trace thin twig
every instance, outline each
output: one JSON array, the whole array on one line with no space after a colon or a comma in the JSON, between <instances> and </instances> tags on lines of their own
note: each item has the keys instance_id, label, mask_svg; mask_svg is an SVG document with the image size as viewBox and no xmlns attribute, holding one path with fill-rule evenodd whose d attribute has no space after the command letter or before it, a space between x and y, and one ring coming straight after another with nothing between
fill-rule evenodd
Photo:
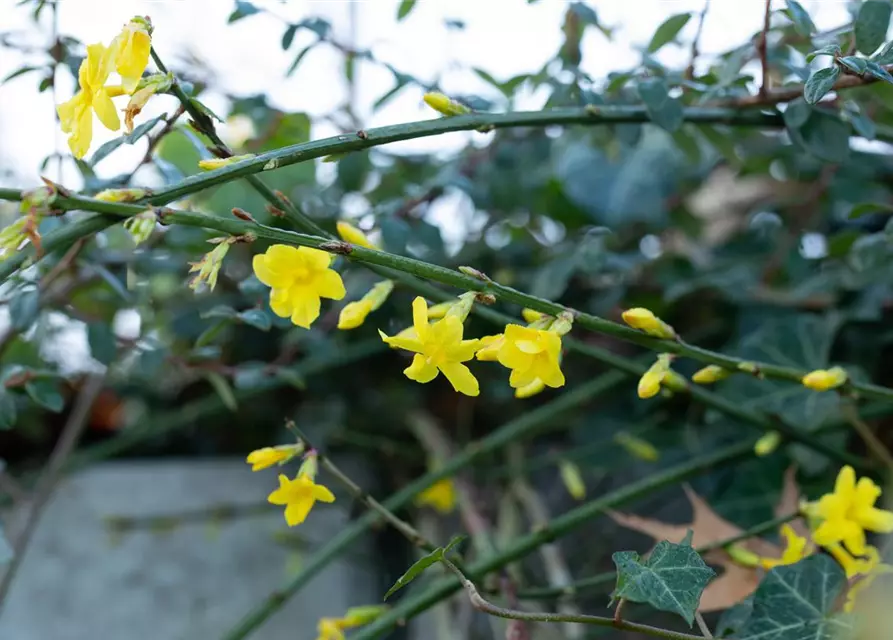
<instances>
[{"instance_id":1,"label":"thin twig","mask_svg":"<svg viewBox=\"0 0 893 640\"><path fill-rule=\"evenodd\" d=\"M50 457L46 467L36 487L34 499L22 530L13 543L13 557L0 582L0 613L7 598L13 581L20 567L29 544L36 530L43 512L48 503L67 458L74 449L88 423L93 403L101 390L104 382L104 376L91 376L86 381L80 391L67 421Z\"/></svg>"},{"instance_id":2,"label":"thin twig","mask_svg":"<svg viewBox=\"0 0 893 640\"><path fill-rule=\"evenodd\" d=\"M589 615L568 615L545 612L529 612L499 607L482 597L475 586L449 558L444 557L439 561L459 579L472 605L478 610L493 616L509 619L536 622L574 622L584 624L607 627L673 640L702 640L701 636L678 632L612 618Z\"/></svg>"},{"instance_id":3,"label":"thin twig","mask_svg":"<svg viewBox=\"0 0 893 640\"><path fill-rule=\"evenodd\" d=\"M124 180L124 184L128 184L132 180L139 169L143 166L151 162L153 152L162 139L168 135L172 130L180 116L185 112L185 107L181 104L172 115L165 119L165 123L161 130L155 135L150 137L146 151L142 159L127 176Z\"/></svg>"},{"instance_id":4,"label":"thin twig","mask_svg":"<svg viewBox=\"0 0 893 640\"><path fill-rule=\"evenodd\" d=\"M694 78L695 65L698 57L700 55L699 46L700 40L703 30L705 19L709 9L710 4L710 0L705 0L704 5L699 15L699 20L697 30L691 44L690 61L685 73L686 78L690 80Z\"/></svg>"},{"instance_id":5,"label":"thin twig","mask_svg":"<svg viewBox=\"0 0 893 640\"><path fill-rule=\"evenodd\" d=\"M770 75L768 62L767 39L767 35L770 28L771 10L771 0L765 0L764 20L762 29L756 46L760 61L762 74L761 84L759 90L759 96L762 98L767 98L770 81Z\"/></svg>"},{"instance_id":6,"label":"thin twig","mask_svg":"<svg viewBox=\"0 0 893 640\"><path fill-rule=\"evenodd\" d=\"M887 447L877 436L869 425L862 420L855 405L852 401L843 398L841 404L841 409L843 416L863 440L868 450L872 455L886 466L889 470L893 471L893 455Z\"/></svg>"},{"instance_id":7,"label":"thin twig","mask_svg":"<svg viewBox=\"0 0 893 640\"><path fill-rule=\"evenodd\" d=\"M695 611L695 620L704 638L712 639L713 636L708 627L700 611Z\"/></svg>"}]
</instances>

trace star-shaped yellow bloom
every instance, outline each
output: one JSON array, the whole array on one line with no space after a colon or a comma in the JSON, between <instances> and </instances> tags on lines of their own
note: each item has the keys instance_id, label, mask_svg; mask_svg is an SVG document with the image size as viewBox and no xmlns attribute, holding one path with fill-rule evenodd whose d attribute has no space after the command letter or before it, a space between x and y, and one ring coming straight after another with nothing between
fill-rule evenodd
<instances>
[{"instance_id":1,"label":"star-shaped yellow bloom","mask_svg":"<svg viewBox=\"0 0 893 640\"><path fill-rule=\"evenodd\" d=\"M125 25L122 31L113 41L109 49L114 49L116 70L121 77L123 86L127 93L132 93L141 79L142 75L148 64L151 46L151 25L145 18L136 17Z\"/></svg>"},{"instance_id":2,"label":"star-shaped yellow bloom","mask_svg":"<svg viewBox=\"0 0 893 640\"><path fill-rule=\"evenodd\" d=\"M781 527L781 532L786 544L781 558L777 559L767 558L761 558L761 564L764 569L770 569L774 567L795 564L810 554L812 550L808 545L807 538L799 536L790 525L786 524Z\"/></svg>"},{"instance_id":3,"label":"star-shaped yellow bloom","mask_svg":"<svg viewBox=\"0 0 893 640\"><path fill-rule=\"evenodd\" d=\"M270 296L270 308L279 317L290 317L293 324L308 329L320 314L320 298L339 300L345 296L345 289L340 275L330 268L331 258L329 254L323 251L306 247L297 248L286 245L278 244L272 246L263 254L256 255L253 260L254 273L262 283L272 288Z\"/></svg>"},{"instance_id":4,"label":"star-shaped yellow bloom","mask_svg":"<svg viewBox=\"0 0 893 640\"><path fill-rule=\"evenodd\" d=\"M281 464L291 459L301 452L301 447L294 445L281 445L273 447L265 447L251 452L246 458L246 462L252 465L252 471L258 471L272 466L277 464Z\"/></svg>"},{"instance_id":5,"label":"star-shaped yellow bloom","mask_svg":"<svg viewBox=\"0 0 893 640\"><path fill-rule=\"evenodd\" d=\"M389 345L416 353L411 364L403 373L410 379L422 383L431 382L441 371L456 391L471 396L479 396L479 383L466 365L461 363L472 359L480 345L480 340L463 340L464 325L458 317L449 314L429 326L427 305L423 297L417 297L412 303L414 336L398 336L390 337L379 330L382 339Z\"/></svg>"},{"instance_id":6,"label":"star-shaped yellow bloom","mask_svg":"<svg viewBox=\"0 0 893 640\"><path fill-rule=\"evenodd\" d=\"M864 477L856 481L855 469L846 465L840 471L836 481L834 492L823 496L813 510L814 514L823 520L813 535L814 542L822 546L828 546L838 542L843 542L848 551L854 555L861 556L866 553L866 530L879 533L893 533L893 513L874 507L875 503L881 494L881 490L870 478Z\"/></svg>"},{"instance_id":7,"label":"star-shaped yellow bloom","mask_svg":"<svg viewBox=\"0 0 893 640\"><path fill-rule=\"evenodd\" d=\"M539 380L546 386L557 388L565 385L565 378L560 368L561 339L558 334L545 330L510 324L505 327L502 343L499 347L497 358L500 364L512 370L509 381L511 387L518 389L524 388Z\"/></svg>"},{"instance_id":8,"label":"star-shaped yellow bloom","mask_svg":"<svg viewBox=\"0 0 893 640\"><path fill-rule=\"evenodd\" d=\"M440 513L445 514L452 512L455 507L456 501L456 491L454 481L450 478L445 478L438 481L428 488L417 495L414 501L417 506L430 506Z\"/></svg>"},{"instance_id":9,"label":"star-shaped yellow bloom","mask_svg":"<svg viewBox=\"0 0 893 640\"><path fill-rule=\"evenodd\" d=\"M280 473L279 478L280 486L268 496L268 503L285 506L284 516L288 526L294 526L303 523L316 501L330 503L334 501L335 497L329 489L322 485L316 484L307 474L301 474L293 480Z\"/></svg>"},{"instance_id":10,"label":"star-shaped yellow bloom","mask_svg":"<svg viewBox=\"0 0 893 640\"><path fill-rule=\"evenodd\" d=\"M69 146L75 158L82 158L89 149L92 138L93 111L95 111L102 124L114 132L120 128L120 120L111 98L123 94L124 90L119 86L109 87L103 86L112 70L114 63L114 50L98 43L87 47L87 58L80 64L78 76L80 89L72 99L57 106L57 111L60 119L62 131L70 135L68 141Z\"/></svg>"}]
</instances>

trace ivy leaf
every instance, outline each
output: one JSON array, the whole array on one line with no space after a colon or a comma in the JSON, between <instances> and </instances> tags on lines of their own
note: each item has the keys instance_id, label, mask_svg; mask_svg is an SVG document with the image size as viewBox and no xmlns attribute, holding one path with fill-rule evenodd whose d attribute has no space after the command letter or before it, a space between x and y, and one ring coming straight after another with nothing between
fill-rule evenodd
<instances>
[{"instance_id":1,"label":"ivy leaf","mask_svg":"<svg viewBox=\"0 0 893 640\"><path fill-rule=\"evenodd\" d=\"M840 74L840 68L836 65L815 71L809 78L804 87L804 98L807 103L811 104L815 104L832 89Z\"/></svg>"},{"instance_id":2,"label":"ivy leaf","mask_svg":"<svg viewBox=\"0 0 893 640\"><path fill-rule=\"evenodd\" d=\"M856 74L860 75L866 72L868 65L868 60L857 56L844 56L839 59L840 64L845 66Z\"/></svg>"},{"instance_id":3,"label":"ivy leaf","mask_svg":"<svg viewBox=\"0 0 893 640\"><path fill-rule=\"evenodd\" d=\"M675 39L691 18L691 13L684 13L671 16L664 21L655 31L647 48L647 53L654 53L667 44Z\"/></svg>"},{"instance_id":4,"label":"ivy leaf","mask_svg":"<svg viewBox=\"0 0 893 640\"><path fill-rule=\"evenodd\" d=\"M666 82L660 78L648 78L638 83L638 92L652 121L656 124L669 132L673 132L680 127L684 119L683 107L679 100L670 97Z\"/></svg>"},{"instance_id":5,"label":"ivy leaf","mask_svg":"<svg viewBox=\"0 0 893 640\"><path fill-rule=\"evenodd\" d=\"M871 60L877 64L882 65L887 65L893 63L893 42L889 42L882 47L876 54L871 57Z\"/></svg>"},{"instance_id":6,"label":"ivy leaf","mask_svg":"<svg viewBox=\"0 0 893 640\"><path fill-rule=\"evenodd\" d=\"M788 15L792 21L796 31L805 36L809 36L817 31L816 27L808 13L800 3L795 0L787 0L786 2Z\"/></svg>"},{"instance_id":7,"label":"ivy leaf","mask_svg":"<svg viewBox=\"0 0 893 640\"><path fill-rule=\"evenodd\" d=\"M439 547L414 563L394 584L384 595L384 600L387 600L391 595L411 582L429 567L443 559L447 553L464 539L464 536L456 536L444 547Z\"/></svg>"},{"instance_id":8,"label":"ivy leaf","mask_svg":"<svg viewBox=\"0 0 893 640\"><path fill-rule=\"evenodd\" d=\"M25 390L34 402L55 413L59 413L64 408L64 399L58 388L58 383L47 379L37 379L26 382Z\"/></svg>"},{"instance_id":9,"label":"ivy leaf","mask_svg":"<svg viewBox=\"0 0 893 640\"><path fill-rule=\"evenodd\" d=\"M848 636L850 626L846 616L832 614L831 609L846 583L844 572L837 562L826 554L815 554L793 565L776 567L767 574L755 592L752 615L738 633L739 637L749 640L831 640Z\"/></svg>"},{"instance_id":10,"label":"ivy leaf","mask_svg":"<svg viewBox=\"0 0 893 640\"><path fill-rule=\"evenodd\" d=\"M868 61L866 65L866 72L878 79L893 84L893 76L885 69L876 62L872 61Z\"/></svg>"},{"instance_id":11,"label":"ivy leaf","mask_svg":"<svg viewBox=\"0 0 893 640\"><path fill-rule=\"evenodd\" d=\"M882 45L888 29L893 8L888 0L866 0L861 6L854 25L854 32L858 51L867 55L872 53Z\"/></svg>"},{"instance_id":12,"label":"ivy leaf","mask_svg":"<svg viewBox=\"0 0 893 640\"><path fill-rule=\"evenodd\" d=\"M747 622L751 615L753 610L753 597L748 598L724 611L719 620L715 629L715 637L720 638L729 637L737 633L740 628Z\"/></svg>"},{"instance_id":13,"label":"ivy leaf","mask_svg":"<svg viewBox=\"0 0 893 640\"><path fill-rule=\"evenodd\" d=\"M816 57L823 56L838 56L841 52L840 46L836 44L831 44L814 51L813 51L806 55L806 62L812 62Z\"/></svg>"},{"instance_id":14,"label":"ivy leaf","mask_svg":"<svg viewBox=\"0 0 893 640\"><path fill-rule=\"evenodd\" d=\"M397 15L397 20L401 21L409 15L415 7L417 0L402 0L398 8Z\"/></svg>"},{"instance_id":15,"label":"ivy leaf","mask_svg":"<svg viewBox=\"0 0 893 640\"><path fill-rule=\"evenodd\" d=\"M658 543L647 559L641 560L639 554L633 551L619 552L613 554L612 558L617 568L617 583L611 601L623 598L632 602L645 603L659 610L678 614L692 626L702 592L715 573L704 561L691 545L692 532L690 531L679 545L665 541Z\"/></svg>"}]
</instances>

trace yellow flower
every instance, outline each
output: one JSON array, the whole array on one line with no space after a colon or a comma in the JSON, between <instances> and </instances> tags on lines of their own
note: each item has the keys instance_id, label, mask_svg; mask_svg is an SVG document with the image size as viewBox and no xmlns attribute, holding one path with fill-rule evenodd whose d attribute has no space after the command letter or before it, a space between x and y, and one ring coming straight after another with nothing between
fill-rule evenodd
<instances>
[{"instance_id":1,"label":"yellow flower","mask_svg":"<svg viewBox=\"0 0 893 640\"><path fill-rule=\"evenodd\" d=\"M693 382L704 385L711 384L723 380L729 376L731 372L717 365L708 365L695 373L692 377Z\"/></svg>"},{"instance_id":2,"label":"yellow flower","mask_svg":"<svg viewBox=\"0 0 893 640\"><path fill-rule=\"evenodd\" d=\"M515 390L514 397L520 399L524 399L535 395L543 391L546 385L541 379L537 378L535 380L528 384Z\"/></svg>"},{"instance_id":3,"label":"yellow flower","mask_svg":"<svg viewBox=\"0 0 893 640\"><path fill-rule=\"evenodd\" d=\"M846 465L840 471L836 481L834 492L821 497L813 513L823 520L813 535L814 542L822 546L828 546L838 542L843 542L847 550L855 555L860 556L866 553L865 530L882 533L893 533L893 512L875 508L875 503L881 494L881 490L870 478L864 477L856 481L855 469Z\"/></svg>"},{"instance_id":4,"label":"yellow flower","mask_svg":"<svg viewBox=\"0 0 893 640\"><path fill-rule=\"evenodd\" d=\"M500 364L512 370L509 381L511 387L518 389L525 387L538 379L547 386L557 388L565 385L565 378L560 368L561 338L555 333L546 330L532 328L514 324L508 324L503 335L503 342L498 351L497 357Z\"/></svg>"},{"instance_id":5,"label":"yellow flower","mask_svg":"<svg viewBox=\"0 0 893 640\"><path fill-rule=\"evenodd\" d=\"M138 84L147 65L150 56L151 40L151 23L147 17L135 17L123 27L122 31L113 41L110 47L114 52L116 69L122 80L122 84L127 93L132 93Z\"/></svg>"},{"instance_id":6,"label":"yellow flower","mask_svg":"<svg viewBox=\"0 0 893 640\"><path fill-rule=\"evenodd\" d=\"M379 330L382 338L387 344L416 353L411 365L403 372L409 379L422 383L430 382L438 375L438 371L444 374L456 391L471 396L479 396L479 383L468 367L461 363L472 359L479 346L479 340L463 340L464 325L457 315L448 314L433 324L428 324L427 305L423 297L416 297L412 303L414 337L389 337Z\"/></svg>"},{"instance_id":7,"label":"yellow flower","mask_svg":"<svg viewBox=\"0 0 893 640\"><path fill-rule=\"evenodd\" d=\"M275 505L285 505L284 517L289 526L294 526L303 523L316 501L331 503L336 499L331 491L323 485L316 484L307 473L300 473L296 479L292 480L280 473L279 478L280 486L268 496L268 502Z\"/></svg>"},{"instance_id":8,"label":"yellow flower","mask_svg":"<svg viewBox=\"0 0 893 640\"><path fill-rule=\"evenodd\" d=\"M445 514L452 512L455 507L456 501L456 491L454 481L450 478L445 478L438 481L417 495L414 501L416 505L421 506L427 505L430 506L440 513Z\"/></svg>"},{"instance_id":9,"label":"yellow flower","mask_svg":"<svg viewBox=\"0 0 893 640\"><path fill-rule=\"evenodd\" d=\"M848 591L844 608L844 612L851 612L855 608L859 594L870 587L876 578L882 575L893 573L893 566L882 563L879 551L875 546L866 546L866 552L863 557L854 557L843 548L838 542L827 547L828 551L838 562L845 571L847 579L851 581L855 578L860 578L856 582L852 583Z\"/></svg>"},{"instance_id":10,"label":"yellow flower","mask_svg":"<svg viewBox=\"0 0 893 640\"><path fill-rule=\"evenodd\" d=\"M244 154L229 157L227 158L212 158L200 160L198 163L199 168L205 170L214 170L246 160L255 157L255 154Z\"/></svg>"},{"instance_id":11,"label":"yellow flower","mask_svg":"<svg viewBox=\"0 0 893 640\"><path fill-rule=\"evenodd\" d=\"M386 280L376 284L359 300L350 303L343 308L339 315L338 328L344 330L356 328L362 325L369 314L380 307L387 299L394 287L394 281Z\"/></svg>"},{"instance_id":12,"label":"yellow flower","mask_svg":"<svg viewBox=\"0 0 893 640\"><path fill-rule=\"evenodd\" d=\"M123 94L124 90L119 86L103 86L111 72L114 61L114 50L97 43L87 47L87 58L80 65L78 76L80 89L72 99L57 106L57 111L63 132L69 134L68 144L75 158L82 158L89 149L92 138L92 119L94 110L102 124L115 132L120 126L119 118L111 98Z\"/></svg>"},{"instance_id":13,"label":"yellow flower","mask_svg":"<svg viewBox=\"0 0 893 640\"><path fill-rule=\"evenodd\" d=\"M318 632L318 636L317 640L345 640L344 628L341 619L333 618L320 618L317 628Z\"/></svg>"},{"instance_id":14,"label":"yellow flower","mask_svg":"<svg viewBox=\"0 0 893 640\"><path fill-rule=\"evenodd\" d=\"M156 214L151 208L125 220L123 224L124 228L130 232L135 244L139 245L150 237L155 228L156 220Z\"/></svg>"},{"instance_id":15,"label":"yellow flower","mask_svg":"<svg viewBox=\"0 0 893 640\"><path fill-rule=\"evenodd\" d=\"M642 376L639 381L637 389L638 396L643 399L647 399L656 395L660 392L662 383L670 370L670 358L668 354L660 354L657 360Z\"/></svg>"},{"instance_id":16,"label":"yellow flower","mask_svg":"<svg viewBox=\"0 0 893 640\"><path fill-rule=\"evenodd\" d=\"M251 452L246 458L246 462L252 465L252 471L256 471L270 467L274 465L281 465L301 453L303 448L299 445L281 445L273 447L265 447Z\"/></svg>"},{"instance_id":17,"label":"yellow flower","mask_svg":"<svg viewBox=\"0 0 893 640\"><path fill-rule=\"evenodd\" d=\"M260 281L271 288L270 307L278 317L290 317L293 324L307 329L318 318L320 311L320 298L339 300L345 296L345 289L340 275L330 268L331 258L326 252L306 247L297 248L280 244L272 245L264 254L255 255L253 259L253 271Z\"/></svg>"},{"instance_id":18,"label":"yellow flower","mask_svg":"<svg viewBox=\"0 0 893 640\"><path fill-rule=\"evenodd\" d=\"M189 283L189 287L195 291L203 283L207 283L208 288L213 291L216 286L218 275L223 263L223 261L230 247L236 239L235 237L229 237L227 238L216 238L208 241L217 245L214 249L204 255L200 261L191 263L189 273L196 273Z\"/></svg>"},{"instance_id":19,"label":"yellow flower","mask_svg":"<svg viewBox=\"0 0 893 640\"><path fill-rule=\"evenodd\" d=\"M827 370L816 370L809 373L803 377L801 381L804 386L817 391L825 391L839 387L847 381L847 373L842 367L834 367Z\"/></svg>"},{"instance_id":20,"label":"yellow flower","mask_svg":"<svg viewBox=\"0 0 893 640\"><path fill-rule=\"evenodd\" d=\"M676 339L676 334L673 328L654 315L650 310L643 308L633 308L622 312L622 319L630 326L655 337L667 339Z\"/></svg>"},{"instance_id":21,"label":"yellow flower","mask_svg":"<svg viewBox=\"0 0 893 640\"><path fill-rule=\"evenodd\" d=\"M336 228L339 235L345 242L371 249L377 248L360 229L345 221L337 221Z\"/></svg>"},{"instance_id":22,"label":"yellow flower","mask_svg":"<svg viewBox=\"0 0 893 640\"><path fill-rule=\"evenodd\" d=\"M443 115L448 116L464 115L472 112L469 108L441 93L435 92L424 93L423 99L426 104Z\"/></svg>"},{"instance_id":23,"label":"yellow flower","mask_svg":"<svg viewBox=\"0 0 893 640\"><path fill-rule=\"evenodd\" d=\"M497 361L499 351L504 343L504 334L495 334L497 335L485 336L479 339L481 347L476 354L476 359L483 361Z\"/></svg>"},{"instance_id":24,"label":"yellow flower","mask_svg":"<svg viewBox=\"0 0 893 640\"><path fill-rule=\"evenodd\" d=\"M808 546L808 540L804 537L799 536L787 523L781 527L781 532L786 542L782 557L778 559L765 558L761 558L761 566L768 570L774 567L779 566L794 564L798 562L810 554L812 550Z\"/></svg>"}]
</instances>

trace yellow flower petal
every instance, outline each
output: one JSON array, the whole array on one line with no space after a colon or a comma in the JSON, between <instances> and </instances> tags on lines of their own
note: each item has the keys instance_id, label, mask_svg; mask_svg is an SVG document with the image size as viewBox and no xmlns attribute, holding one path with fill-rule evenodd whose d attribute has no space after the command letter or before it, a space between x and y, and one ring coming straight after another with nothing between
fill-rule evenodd
<instances>
[{"instance_id":1,"label":"yellow flower petal","mask_svg":"<svg viewBox=\"0 0 893 640\"><path fill-rule=\"evenodd\" d=\"M292 288L289 293L289 298L291 302L291 320L293 324L302 328L309 329L313 322L319 317L321 308L319 295L315 292L311 290L302 288Z\"/></svg>"},{"instance_id":2,"label":"yellow flower petal","mask_svg":"<svg viewBox=\"0 0 893 640\"><path fill-rule=\"evenodd\" d=\"M326 268L318 277L315 282L315 288L319 296L335 300L340 300L344 298L346 294L345 288L340 274L333 270Z\"/></svg>"},{"instance_id":3,"label":"yellow flower petal","mask_svg":"<svg viewBox=\"0 0 893 640\"><path fill-rule=\"evenodd\" d=\"M419 339L424 341L429 333L429 327L427 313L427 304L422 297L417 297L413 300L412 307L413 326Z\"/></svg>"},{"instance_id":4,"label":"yellow flower petal","mask_svg":"<svg viewBox=\"0 0 893 640\"><path fill-rule=\"evenodd\" d=\"M456 362L446 362L437 366L448 380L456 391L465 395L474 397L479 395L479 383L468 367L463 364Z\"/></svg>"},{"instance_id":5,"label":"yellow flower petal","mask_svg":"<svg viewBox=\"0 0 893 640\"><path fill-rule=\"evenodd\" d=\"M438 368L433 365L429 364L426 357L420 354L416 354L410 366L404 370L404 374L411 380L421 383L427 383L434 379L438 374Z\"/></svg>"}]
</instances>

